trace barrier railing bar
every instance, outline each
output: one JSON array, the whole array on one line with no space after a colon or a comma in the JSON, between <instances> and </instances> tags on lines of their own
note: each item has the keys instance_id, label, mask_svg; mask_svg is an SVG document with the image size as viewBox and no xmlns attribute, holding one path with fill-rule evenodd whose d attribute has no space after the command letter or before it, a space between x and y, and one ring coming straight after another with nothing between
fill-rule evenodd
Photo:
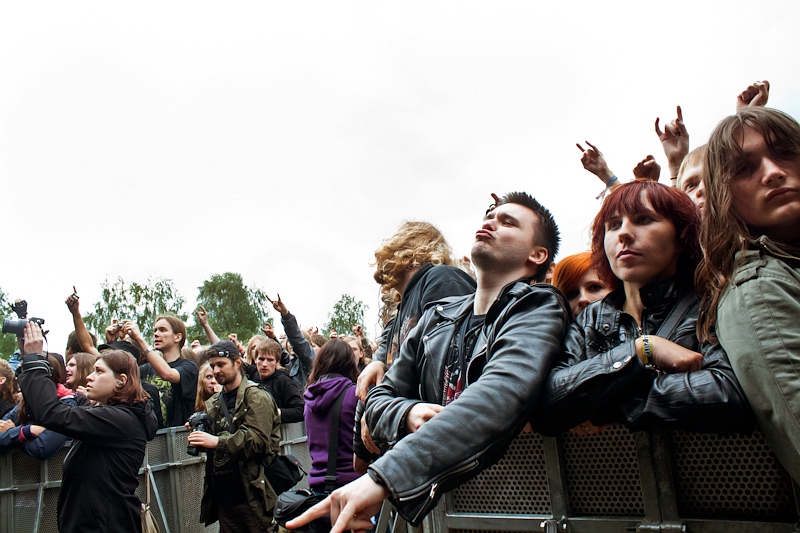
<instances>
[{"instance_id":1,"label":"barrier railing bar","mask_svg":"<svg viewBox=\"0 0 800 533\"><path fill-rule=\"evenodd\" d=\"M165 513L164 508L152 470L152 467L144 474L150 477L150 485L153 491L163 523L164 523L165 533L171 533L171 531Z\"/></svg>"},{"instance_id":2,"label":"barrier railing bar","mask_svg":"<svg viewBox=\"0 0 800 533\"><path fill-rule=\"evenodd\" d=\"M633 433L636 450L638 464L642 491L642 499L644 510L644 523L659 524L662 522L662 518L658 488L658 484L656 478L656 471L649 433L645 431L638 431Z\"/></svg>"},{"instance_id":3,"label":"barrier railing bar","mask_svg":"<svg viewBox=\"0 0 800 533\"><path fill-rule=\"evenodd\" d=\"M568 515L570 511L569 498L565 481L567 478L566 467L564 459L563 444L560 438L548 437L543 437L542 442L546 472L550 495L551 514L555 517Z\"/></svg>"},{"instance_id":4,"label":"barrier railing bar","mask_svg":"<svg viewBox=\"0 0 800 533\"><path fill-rule=\"evenodd\" d=\"M177 468L170 468L168 471L170 482L170 492L172 504L172 511L173 519L172 523L178 533L182 533L184 530L181 518L183 510L183 506L180 496L180 476ZM170 436L167 440L167 461L171 463L176 462L175 441L175 428L169 428L168 432Z\"/></svg>"},{"instance_id":5,"label":"barrier railing bar","mask_svg":"<svg viewBox=\"0 0 800 533\"><path fill-rule=\"evenodd\" d=\"M666 431L660 428L653 428L648 433L650 437L659 499L663 522L672 523L682 523L677 503L677 492L675 486L675 474L671 460L673 450Z\"/></svg>"}]
</instances>

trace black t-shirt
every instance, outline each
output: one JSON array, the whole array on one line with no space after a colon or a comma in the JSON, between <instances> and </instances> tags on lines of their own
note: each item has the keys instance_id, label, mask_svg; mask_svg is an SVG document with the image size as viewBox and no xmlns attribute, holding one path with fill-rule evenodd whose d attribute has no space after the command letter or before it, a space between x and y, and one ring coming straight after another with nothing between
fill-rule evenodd
<instances>
[{"instance_id":1,"label":"black t-shirt","mask_svg":"<svg viewBox=\"0 0 800 533\"><path fill-rule=\"evenodd\" d=\"M142 380L152 384L158 388L161 396L161 410L166 427L183 426L194 411L194 406L196 397L199 369L195 361L180 358L168 364L170 368L175 369L180 374L180 381L176 383L171 383L159 377L150 364L146 363L140 366L140 372Z\"/></svg>"}]
</instances>

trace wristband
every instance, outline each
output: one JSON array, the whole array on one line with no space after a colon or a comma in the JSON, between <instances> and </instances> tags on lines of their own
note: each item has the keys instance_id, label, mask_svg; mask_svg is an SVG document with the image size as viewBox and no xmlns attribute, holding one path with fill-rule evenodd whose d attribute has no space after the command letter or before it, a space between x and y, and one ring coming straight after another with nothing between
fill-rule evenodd
<instances>
[{"instance_id":1,"label":"wristband","mask_svg":"<svg viewBox=\"0 0 800 533\"><path fill-rule=\"evenodd\" d=\"M653 358L652 345L650 341L650 335L646 334L642 336L643 345L642 349L644 364L647 366L652 364Z\"/></svg>"},{"instance_id":2,"label":"wristband","mask_svg":"<svg viewBox=\"0 0 800 533\"><path fill-rule=\"evenodd\" d=\"M596 199L600 199L604 198L604 197L610 188L618 179L616 175L612 175L612 177L606 182L606 186L596 198Z\"/></svg>"}]
</instances>

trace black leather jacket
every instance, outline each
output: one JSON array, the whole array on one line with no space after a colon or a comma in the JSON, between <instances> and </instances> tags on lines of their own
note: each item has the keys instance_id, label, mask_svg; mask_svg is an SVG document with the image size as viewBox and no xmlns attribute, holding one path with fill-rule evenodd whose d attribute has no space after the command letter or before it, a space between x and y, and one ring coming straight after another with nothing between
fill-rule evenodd
<instances>
[{"instance_id":1,"label":"black leather jacket","mask_svg":"<svg viewBox=\"0 0 800 533\"><path fill-rule=\"evenodd\" d=\"M460 323L471 311L475 295L450 298L426 310L417 326L406 339L396 360L381 384L369 393L366 408L367 421L375 443L394 446L370 467L370 475L388 487L393 504L407 521L417 525L435 505L441 494L458 486L498 460L527 421L554 360L560 355L570 313L566 300L559 291L548 285L532 285L516 282L506 286L488 312L466 372L466 386L460 397L413 433L405 435L405 419L410 408L420 401L442 405L444 371L447 352Z\"/></svg>"},{"instance_id":2,"label":"black leather jacket","mask_svg":"<svg viewBox=\"0 0 800 533\"><path fill-rule=\"evenodd\" d=\"M532 423L535 430L546 435L557 435L589 419L596 424L621 422L633 429L640 429L650 424L699 432L726 433L753 430L754 420L749 405L721 345L700 344L695 333L700 300L695 296L684 316L668 339L688 349L702 353L704 357L702 369L696 372L665 374L644 366L634 350L634 340L644 333L655 335L673 307L692 289L672 279L648 285L639 291L644 305L641 333L632 316L621 311L625 298L623 289L619 289L587 307L570 327L565 342L565 351L550 374Z\"/></svg>"}]
</instances>

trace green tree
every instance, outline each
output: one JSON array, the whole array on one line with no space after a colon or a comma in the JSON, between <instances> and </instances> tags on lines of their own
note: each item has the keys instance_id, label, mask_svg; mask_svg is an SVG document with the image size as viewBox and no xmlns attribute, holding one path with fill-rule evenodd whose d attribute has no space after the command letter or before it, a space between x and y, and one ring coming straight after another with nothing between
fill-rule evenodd
<instances>
[{"instance_id":1,"label":"green tree","mask_svg":"<svg viewBox=\"0 0 800 533\"><path fill-rule=\"evenodd\" d=\"M11 333L0 335L0 356L7 361L17 348L16 336ZM0 320L7 318L17 318L15 314L11 311L10 305L4 292L0 288Z\"/></svg>"},{"instance_id":2,"label":"green tree","mask_svg":"<svg viewBox=\"0 0 800 533\"><path fill-rule=\"evenodd\" d=\"M135 282L127 283L119 276L112 284L107 278L102 284L101 300L94 305L93 311L83 315L87 328L98 334L98 339L103 342L105 329L113 319L130 319L138 325L145 339L152 339L155 320L157 316L164 314L173 314L185 322L188 316L181 312L186 300L179 294L171 279L155 278L148 278L145 283Z\"/></svg>"},{"instance_id":3,"label":"green tree","mask_svg":"<svg viewBox=\"0 0 800 533\"><path fill-rule=\"evenodd\" d=\"M220 339L226 339L230 333L236 333L242 342L246 342L249 337L261 333L260 329L266 321L272 323L269 313L269 303L265 294L258 288L245 286L241 274L237 273L228 272L221 274L215 274L198 288L197 304L202 305L208 314L208 323ZM188 328L187 334L189 339L201 339L201 343L206 338L205 333L200 324L196 322Z\"/></svg>"},{"instance_id":4,"label":"green tree","mask_svg":"<svg viewBox=\"0 0 800 533\"><path fill-rule=\"evenodd\" d=\"M364 316L368 306L351 295L343 294L336 303L332 311L328 316L328 322L323 329L324 336L328 337L331 331L334 330L341 334L352 335L352 325L363 325Z\"/></svg>"}]
</instances>

